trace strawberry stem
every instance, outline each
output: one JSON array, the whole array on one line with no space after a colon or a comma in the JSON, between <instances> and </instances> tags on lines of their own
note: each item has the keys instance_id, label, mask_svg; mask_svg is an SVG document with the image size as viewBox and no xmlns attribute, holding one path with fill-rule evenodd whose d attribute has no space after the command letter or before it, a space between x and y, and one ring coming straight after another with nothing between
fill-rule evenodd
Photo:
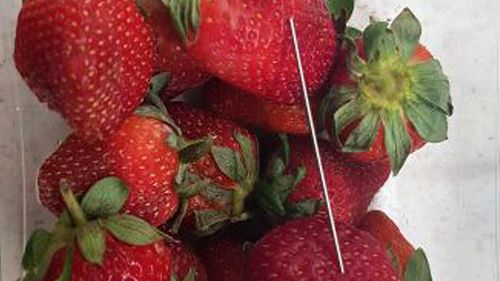
<instances>
[{"instance_id":1,"label":"strawberry stem","mask_svg":"<svg viewBox=\"0 0 500 281\"><path fill-rule=\"evenodd\" d=\"M77 227L84 226L87 222L87 218L70 187L67 181L63 180L60 184L60 191L64 201L67 209L73 221Z\"/></svg>"}]
</instances>

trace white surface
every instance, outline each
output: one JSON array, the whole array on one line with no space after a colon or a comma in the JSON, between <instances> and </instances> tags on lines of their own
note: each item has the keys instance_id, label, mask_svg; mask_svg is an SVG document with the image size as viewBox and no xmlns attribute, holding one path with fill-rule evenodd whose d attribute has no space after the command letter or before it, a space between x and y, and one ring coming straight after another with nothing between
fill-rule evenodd
<instances>
[{"instance_id":1,"label":"white surface","mask_svg":"<svg viewBox=\"0 0 500 281\"><path fill-rule=\"evenodd\" d=\"M456 112L450 123L450 141L439 145L429 145L411 157L400 175L389 182L375 204L387 210L403 227L404 231L416 245L424 247L428 254L434 274L434 280L445 281L498 280L496 245L496 175L498 163L496 151L500 144L497 133L499 128L497 116L498 100L498 40L500 33L500 1L480 0L476 1L444 0L439 1L399 0L358 0L358 8L353 21L357 27L365 26L368 14L382 19L394 17L405 6L410 7L421 20L425 29L422 40L442 63L452 83L452 93ZM14 70L12 57L15 23L21 0L0 0L0 187L2 191L0 198L0 235L2 280L10 281L19 276L19 263L24 237L23 233L45 223L49 215L36 203L35 185L36 169L42 161L56 146L57 141L63 136L66 129L60 118L36 102Z\"/></svg>"}]
</instances>

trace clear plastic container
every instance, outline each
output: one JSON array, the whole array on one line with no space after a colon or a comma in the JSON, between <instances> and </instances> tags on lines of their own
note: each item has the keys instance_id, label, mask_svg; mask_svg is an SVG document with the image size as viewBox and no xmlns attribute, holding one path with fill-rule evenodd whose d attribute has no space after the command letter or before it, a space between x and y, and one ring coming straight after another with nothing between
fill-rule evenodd
<instances>
[{"instance_id":1,"label":"clear plastic container","mask_svg":"<svg viewBox=\"0 0 500 281\"><path fill-rule=\"evenodd\" d=\"M499 238L499 186L498 177L500 170L498 153L500 132L498 80L499 70L500 1L479 0L474 2L446 0L439 1L397 0L381 0L377 2L366 0L357 0L358 8L351 23L361 28L367 24L369 15L382 19L393 17L406 6L410 7L421 20L425 29L422 40L442 63L451 81L455 112L450 121L449 141L436 145L428 145L410 158L400 175L390 180L378 196L374 206L385 210L396 220L413 243L426 249L433 272L434 280L446 281L499 280L498 246ZM20 260L25 240L31 231L52 221L50 215L38 204L35 188L37 169L41 163L55 148L58 142L68 131L61 118L36 101L15 70L12 57L17 15L21 5L21 0L0 0L0 214L1 280L12 281L21 275Z\"/></svg>"}]
</instances>

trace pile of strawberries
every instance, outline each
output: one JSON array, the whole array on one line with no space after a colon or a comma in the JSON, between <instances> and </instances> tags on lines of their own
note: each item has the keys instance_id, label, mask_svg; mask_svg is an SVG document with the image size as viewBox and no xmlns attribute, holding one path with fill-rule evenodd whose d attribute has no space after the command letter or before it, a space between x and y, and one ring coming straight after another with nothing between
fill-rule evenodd
<instances>
[{"instance_id":1,"label":"pile of strawberries","mask_svg":"<svg viewBox=\"0 0 500 281\"><path fill-rule=\"evenodd\" d=\"M430 269L424 251L414 248L385 213L367 210L373 198L390 176L398 174L408 156L425 144L444 141L447 137L447 117L452 114L449 83L438 62L420 42L421 24L408 8L390 23L373 19L363 32L346 26L355 4L350 0L26 0L19 15L14 59L19 72L40 101L61 114L73 130L41 167L37 185L41 204L59 218L51 231L35 230L28 243L23 257L24 281L273 281L338 281L431 281ZM294 18L307 85L320 139L320 146L346 272L341 275L325 210L320 178L310 138L289 21Z\"/></svg>"}]
</instances>

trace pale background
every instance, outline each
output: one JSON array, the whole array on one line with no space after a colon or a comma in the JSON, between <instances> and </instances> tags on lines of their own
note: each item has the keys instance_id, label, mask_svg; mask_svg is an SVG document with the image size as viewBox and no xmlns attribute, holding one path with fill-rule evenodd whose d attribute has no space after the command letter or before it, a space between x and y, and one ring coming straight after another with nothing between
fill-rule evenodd
<instances>
[{"instance_id":1,"label":"pale background","mask_svg":"<svg viewBox=\"0 0 500 281\"><path fill-rule=\"evenodd\" d=\"M383 19L392 18L406 6L410 7L421 20L424 27L423 41L441 61L452 83L452 92L456 110L450 124L450 141L439 145L429 145L411 157L400 175L389 182L375 204L386 210L394 217L414 243L425 248L429 256L435 281L498 281L498 213L497 174L499 170L497 150L499 146L498 81L500 20L498 16L500 1L430 0L359 0L353 22L357 27L363 27L367 22L368 15ZM58 141L66 132L66 128L58 117L36 102L14 70L12 59L15 23L21 0L0 0L0 213L1 281L13 281L20 275L19 262L25 237L33 228L45 224L49 215L37 204L34 184L37 168L45 157L55 148Z\"/></svg>"}]
</instances>

